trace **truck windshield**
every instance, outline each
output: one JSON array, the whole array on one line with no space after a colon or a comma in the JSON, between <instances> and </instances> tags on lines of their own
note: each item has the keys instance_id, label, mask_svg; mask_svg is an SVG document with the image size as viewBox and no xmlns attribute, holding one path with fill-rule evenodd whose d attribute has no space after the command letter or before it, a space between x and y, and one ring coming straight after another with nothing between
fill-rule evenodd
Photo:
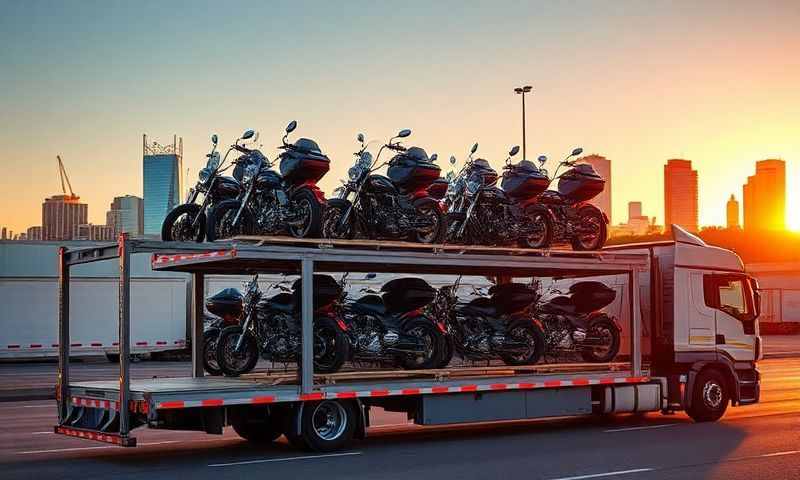
<instances>
[{"instance_id":1,"label":"truck windshield","mask_svg":"<svg viewBox=\"0 0 800 480\"><path fill-rule=\"evenodd\" d=\"M728 313L737 318L749 317L751 313L746 296L746 289L744 279L731 280L721 281L718 286L719 292L720 309Z\"/></svg>"}]
</instances>

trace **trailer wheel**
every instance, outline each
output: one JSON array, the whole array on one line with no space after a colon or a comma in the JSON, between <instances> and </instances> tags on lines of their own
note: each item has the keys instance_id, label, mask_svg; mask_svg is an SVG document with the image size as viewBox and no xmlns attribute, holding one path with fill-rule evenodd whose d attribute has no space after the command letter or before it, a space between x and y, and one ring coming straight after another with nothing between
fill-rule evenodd
<instances>
[{"instance_id":1,"label":"trailer wheel","mask_svg":"<svg viewBox=\"0 0 800 480\"><path fill-rule=\"evenodd\" d=\"M354 435L359 418L353 402L333 400L322 400L324 401L306 403L299 411L301 416L301 434L304 445L310 450L322 452L327 452L342 449L350 443Z\"/></svg>"},{"instance_id":2,"label":"trailer wheel","mask_svg":"<svg viewBox=\"0 0 800 480\"><path fill-rule=\"evenodd\" d=\"M707 368L699 373L696 378L694 384L691 405L687 411L688 415L696 422L702 422L715 421L723 416L730 401L730 394L726 378L719 371L712 368Z\"/></svg>"},{"instance_id":3,"label":"trailer wheel","mask_svg":"<svg viewBox=\"0 0 800 480\"><path fill-rule=\"evenodd\" d=\"M231 417L231 424L235 432L244 439L252 443L262 444L271 443L281 436L282 430L280 423L270 415L263 418L253 418L247 415L240 415Z\"/></svg>"}]
</instances>

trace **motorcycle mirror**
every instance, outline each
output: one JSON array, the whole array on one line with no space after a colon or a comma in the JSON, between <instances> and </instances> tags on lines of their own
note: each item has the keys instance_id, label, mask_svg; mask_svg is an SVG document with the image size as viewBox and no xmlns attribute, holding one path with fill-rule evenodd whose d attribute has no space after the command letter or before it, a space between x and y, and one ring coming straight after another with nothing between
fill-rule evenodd
<instances>
[{"instance_id":1,"label":"motorcycle mirror","mask_svg":"<svg viewBox=\"0 0 800 480\"><path fill-rule=\"evenodd\" d=\"M475 143L472 147L470 152L473 154L477 151L478 147L478 143Z\"/></svg>"},{"instance_id":2,"label":"motorcycle mirror","mask_svg":"<svg viewBox=\"0 0 800 480\"><path fill-rule=\"evenodd\" d=\"M397 136L399 138L404 138L410 136L412 132L411 131L410 129L404 129L399 132Z\"/></svg>"},{"instance_id":3,"label":"motorcycle mirror","mask_svg":"<svg viewBox=\"0 0 800 480\"><path fill-rule=\"evenodd\" d=\"M430 161L433 162L434 162L438 159L438 155L437 153L433 153L430 157Z\"/></svg>"},{"instance_id":4,"label":"motorcycle mirror","mask_svg":"<svg viewBox=\"0 0 800 480\"><path fill-rule=\"evenodd\" d=\"M360 133L357 136L357 141L358 141L363 144L365 140L364 134Z\"/></svg>"},{"instance_id":5,"label":"motorcycle mirror","mask_svg":"<svg viewBox=\"0 0 800 480\"><path fill-rule=\"evenodd\" d=\"M451 155L449 161L451 165L455 165L457 161L456 157Z\"/></svg>"},{"instance_id":6,"label":"motorcycle mirror","mask_svg":"<svg viewBox=\"0 0 800 480\"><path fill-rule=\"evenodd\" d=\"M251 138L255 135L255 131L253 130L246 130L243 134L241 138L241 139L246 140Z\"/></svg>"},{"instance_id":7,"label":"motorcycle mirror","mask_svg":"<svg viewBox=\"0 0 800 480\"><path fill-rule=\"evenodd\" d=\"M547 157L544 155L540 155L538 158L538 160L540 164L544 164L547 160Z\"/></svg>"},{"instance_id":8,"label":"motorcycle mirror","mask_svg":"<svg viewBox=\"0 0 800 480\"><path fill-rule=\"evenodd\" d=\"M292 132L295 130L297 126L297 122L294 120L292 120L287 126L285 130L287 134Z\"/></svg>"},{"instance_id":9,"label":"motorcycle mirror","mask_svg":"<svg viewBox=\"0 0 800 480\"><path fill-rule=\"evenodd\" d=\"M213 145L217 145L218 143L218 138L217 134L212 134L211 139Z\"/></svg>"},{"instance_id":10,"label":"motorcycle mirror","mask_svg":"<svg viewBox=\"0 0 800 480\"><path fill-rule=\"evenodd\" d=\"M367 273L364 278L366 280L371 280L376 278L377 277L376 273L369 272L371 273Z\"/></svg>"},{"instance_id":11,"label":"motorcycle mirror","mask_svg":"<svg viewBox=\"0 0 800 480\"><path fill-rule=\"evenodd\" d=\"M517 144L516 146L512 147L510 151L509 152L509 156L513 157L514 156L519 152L520 148Z\"/></svg>"},{"instance_id":12,"label":"motorcycle mirror","mask_svg":"<svg viewBox=\"0 0 800 480\"><path fill-rule=\"evenodd\" d=\"M576 148L572 151L571 156L575 156L580 155L583 151L583 149L579 147L580 148Z\"/></svg>"}]
</instances>

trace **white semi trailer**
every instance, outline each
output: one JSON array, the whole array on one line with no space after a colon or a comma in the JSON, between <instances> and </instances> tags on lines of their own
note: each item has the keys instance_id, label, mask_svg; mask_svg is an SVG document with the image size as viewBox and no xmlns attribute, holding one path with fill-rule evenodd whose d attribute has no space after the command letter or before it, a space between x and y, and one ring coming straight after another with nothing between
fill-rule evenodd
<instances>
[{"instance_id":1,"label":"white semi trailer","mask_svg":"<svg viewBox=\"0 0 800 480\"><path fill-rule=\"evenodd\" d=\"M249 441L269 441L283 434L296 446L322 451L335 450L366 434L372 406L404 412L421 425L505 420L602 413L686 410L696 422L720 419L728 407L758 403L760 387L757 284L745 274L740 259L730 251L706 245L701 240L675 227L675 241L617 247L598 252L544 251L482 247L434 246L356 241L335 241L251 239L208 245L150 243L121 239L117 245L61 253L60 336L69 336L69 269L83 262L120 258L119 344L123 353L130 349L130 279L126 272L131 251L151 251L153 270L190 272L194 278L192 338L202 338L203 283L205 274L300 273L302 277L302 360L295 377L276 378L265 373L242 378L204 377L199 342L194 342L191 377L130 381L126 356L120 362L120 379L111 381L69 382L69 343L61 342L58 389L59 417L56 433L128 446L136 445L132 430L139 427L203 431L218 435L227 424ZM341 374L314 375L312 357L312 280L314 272L368 272L550 278L568 279L605 276L624 278L624 304L619 310L619 321L626 343L620 361L610 364L548 364L543 366L462 368L408 372L354 371Z\"/></svg>"}]
</instances>

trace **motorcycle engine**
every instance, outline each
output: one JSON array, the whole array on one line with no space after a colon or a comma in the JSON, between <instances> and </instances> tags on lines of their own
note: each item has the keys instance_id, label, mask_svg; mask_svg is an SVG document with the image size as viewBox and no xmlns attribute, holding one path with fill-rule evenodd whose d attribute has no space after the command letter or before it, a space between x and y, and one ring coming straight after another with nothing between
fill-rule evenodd
<instances>
[{"instance_id":1,"label":"motorcycle engine","mask_svg":"<svg viewBox=\"0 0 800 480\"><path fill-rule=\"evenodd\" d=\"M283 230L283 219L286 215L286 207L281 204L275 197L275 191L270 191L255 196L254 200L255 206L255 211L259 213L256 220L261 231L265 233L278 233ZM281 192L280 193L285 196L285 193Z\"/></svg>"}]
</instances>

